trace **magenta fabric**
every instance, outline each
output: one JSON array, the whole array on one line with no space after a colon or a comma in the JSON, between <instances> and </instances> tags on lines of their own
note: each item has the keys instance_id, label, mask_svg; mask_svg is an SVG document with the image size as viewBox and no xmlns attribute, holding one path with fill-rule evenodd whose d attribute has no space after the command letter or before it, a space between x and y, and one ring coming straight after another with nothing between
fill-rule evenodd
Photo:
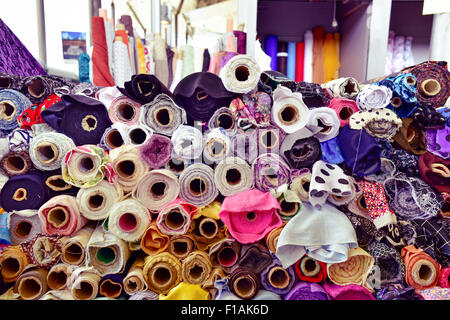
<instances>
[{"instance_id":1,"label":"magenta fabric","mask_svg":"<svg viewBox=\"0 0 450 320\"><path fill-rule=\"evenodd\" d=\"M226 197L223 202L219 216L226 226L232 237L242 244L255 242L265 237L265 235L282 224L282 221L277 212L280 208L278 201L272 196L270 192L263 192L255 189L251 189L230 197Z\"/></svg>"},{"instance_id":2,"label":"magenta fabric","mask_svg":"<svg viewBox=\"0 0 450 320\"><path fill-rule=\"evenodd\" d=\"M374 296L365 288L359 285L353 284L342 286L325 282L323 286L327 293L329 297L333 300L376 300Z\"/></svg>"},{"instance_id":3,"label":"magenta fabric","mask_svg":"<svg viewBox=\"0 0 450 320\"><path fill-rule=\"evenodd\" d=\"M358 112L359 110L355 101L350 99L340 98L333 98L328 106L329 108L333 109L336 113L339 119L340 123L340 127L345 127L343 126L349 125L350 120L350 116L354 113Z\"/></svg>"},{"instance_id":4,"label":"magenta fabric","mask_svg":"<svg viewBox=\"0 0 450 320\"><path fill-rule=\"evenodd\" d=\"M444 267L441 271L439 282L439 286L443 288L449 288L450 266L445 268Z\"/></svg>"}]
</instances>

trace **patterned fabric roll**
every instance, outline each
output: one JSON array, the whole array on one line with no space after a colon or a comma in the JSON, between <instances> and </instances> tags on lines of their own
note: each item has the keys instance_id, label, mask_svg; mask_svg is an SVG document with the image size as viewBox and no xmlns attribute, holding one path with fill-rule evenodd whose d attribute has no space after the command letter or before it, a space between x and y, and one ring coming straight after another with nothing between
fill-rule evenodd
<instances>
[{"instance_id":1,"label":"patterned fabric roll","mask_svg":"<svg viewBox=\"0 0 450 320\"><path fill-rule=\"evenodd\" d=\"M61 236L56 234L52 235L46 235L42 233L38 233L35 237L28 241L20 243L21 250L26 253L29 263L47 269L58 263L60 259L61 253Z\"/></svg>"},{"instance_id":2,"label":"patterned fabric roll","mask_svg":"<svg viewBox=\"0 0 450 320\"><path fill-rule=\"evenodd\" d=\"M431 106L435 108L444 105L450 95L450 73L448 70L447 62L442 61L440 62L436 62L428 61L415 66L410 72L417 78L417 98L420 105Z\"/></svg>"},{"instance_id":3,"label":"patterned fabric roll","mask_svg":"<svg viewBox=\"0 0 450 320\"><path fill-rule=\"evenodd\" d=\"M334 97L343 98L354 99L358 94L360 90L359 84L358 84L357 80L351 77L341 78L325 83L327 84L322 85L331 92Z\"/></svg>"},{"instance_id":4,"label":"patterned fabric roll","mask_svg":"<svg viewBox=\"0 0 450 320\"><path fill-rule=\"evenodd\" d=\"M197 206L203 206L212 202L218 195L219 191L218 191L214 182L214 171L207 165L199 163L190 166L181 174L179 179L180 183L180 199Z\"/></svg>"},{"instance_id":5,"label":"patterned fabric roll","mask_svg":"<svg viewBox=\"0 0 450 320\"><path fill-rule=\"evenodd\" d=\"M380 109L368 111L359 111L353 114L350 118L350 128L358 130L363 128L372 136L378 138L383 138L387 139L392 140L402 126L402 120L394 113L390 110L386 108L380 108Z\"/></svg>"},{"instance_id":6,"label":"patterned fabric roll","mask_svg":"<svg viewBox=\"0 0 450 320\"><path fill-rule=\"evenodd\" d=\"M387 107L392 99L392 91L388 87L382 86L373 85L369 84L362 87L356 98L356 102L360 110L365 111L373 110Z\"/></svg>"},{"instance_id":7,"label":"patterned fabric roll","mask_svg":"<svg viewBox=\"0 0 450 320\"><path fill-rule=\"evenodd\" d=\"M248 130L255 127L263 127L270 124L271 116L270 112L272 104L272 100L271 95L265 92L255 90L249 93L242 95L242 98L236 98L232 100L229 106L229 109L236 120L237 124L236 123L237 128L244 130Z\"/></svg>"},{"instance_id":8,"label":"patterned fabric roll","mask_svg":"<svg viewBox=\"0 0 450 320\"><path fill-rule=\"evenodd\" d=\"M151 216L146 208L139 202L133 199L126 199L113 205L110 210L108 222L108 230L124 241L131 242L135 242L139 241L150 224L151 222Z\"/></svg>"},{"instance_id":9,"label":"patterned fabric roll","mask_svg":"<svg viewBox=\"0 0 450 320\"><path fill-rule=\"evenodd\" d=\"M262 154L263 155L258 156L252 164L252 169L254 174L255 180L255 187L260 190L266 192L273 188L276 188L286 183L290 183L291 170L287 163L279 156L272 153Z\"/></svg>"},{"instance_id":10,"label":"patterned fabric roll","mask_svg":"<svg viewBox=\"0 0 450 320\"><path fill-rule=\"evenodd\" d=\"M192 217L198 208L190 204L182 201L180 198L166 205L158 214L158 217L156 223L159 230L163 233L171 236L176 235L181 235L186 234L188 230L191 223Z\"/></svg>"},{"instance_id":11,"label":"patterned fabric roll","mask_svg":"<svg viewBox=\"0 0 450 320\"><path fill-rule=\"evenodd\" d=\"M407 284L416 289L421 290L434 287L439 283L439 275L441 271L441 265L433 259L421 249L417 249L415 246L411 245L402 248L401 252L403 260L405 264L406 271L405 280Z\"/></svg>"},{"instance_id":12,"label":"patterned fabric roll","mask_svg":"<svg viewBox=\"0 0 450 320\"><path fill-rule=\"evenodd\" d=\"M34 137L30 144L29 152L31 160L36 168L40 170L50 171L61 168L63 159L68 152L75 147L73 140L63 134L55 132L47 132Z\"/></svg>"},{"instance_id":13,"label":"patterned fabric roll","mask_svg":"<svg viewBox=\"0 0 450 320\"><path fill-rule=\"evenodd\" d=\"M368 277L367 283L373 288L376 289L383 287L389 284L395 284L400 282L404 279L405 271L405 265L399 253L394 249L380 242L374 241L367 248L368 253L375 259L374 266L375 273L372 272Z\"/></svg>"},{"instance_id":14,"label":"patterned fabric roll","mask_svg":"<svg viewBox=\"0 0 450 320\"><path fill-rule=\"evenodd\" d=\"M137 124L140 118L141 110L141 106L140 104L125 96L121 96L114 99L109 107L108 111L109 117L113 123L120 122L128 125L132 125Z\"/></svg>"},{"instance_id":15,"label":"patterned fabric roll","mask_svg":"<svg viewBox=\"0 0 450 320\"><path fill-rule=\"evenodd\" d=\"M295 264L295 269L297 276L299 280L314 283L320 282L324 281L327 277L327 264L316 260L309 257L305 255L299 260Z\"/></svg>"},{"instance_id":16,"label":"patterned fabric roll","mask_svg":"<svg viewBox=\"0 0 450 320\"><path fill-rule=\"evenodd\" d=\"M153 134L145 143L139 147L140 156L145 163L152 169L158 169L163 167L167 164L171 157L173 149L173 146L170 138L157 134Z\"/></svg>"},{"instance_id":17,"label":"patterned fabric roll","mask_svg":"<svg viewBox=\"0 0 450 320\"><path fill-rule=\"evenodd\" d=\"M38 215L38 210L23 210L19 211L13 211L8 217L7 221L10 238L13 245L17 245L25 241L32 239L37 234L42 232L42 223Z\"/></svg>"},{"instance_id":18,"label":"patterned fabric roll","mask_svg":"<svg viewBox=\"0 0 450 320\"><path fill-rule=\"evenodd\" d=\"M301 93L303 101L308 107L310 109L318 107L325 107L330 103L330 99L323 88L319 84L303 81L299 81L301 82L297 82L295 90L296 91Z\"/></svg>"},{"instance_id":19,"label":"patterned fabric roll","mask_svg":"<svg viewBox=\"0 0 450 320\"><path fill-rule=\"evenodd\" d=\"M17 118L22 114L24 110L31 106L32 104L28 98L19 92L11 89L2 89L0 92L0 130L10 131L18 127Z\"/></svg>"},{"instance_id":20,"label":"patterned fabric roll","mask_svg":"<svg viewBox=\"0 0 450 320\"><path fill-rule=\"evenodd\" d=\"M146 257L143 270L145 279L150 290L156 293L166 294L179 283L181 282L181 264L179 260L168 252L165 252Z\"/></svg>"}]
</instances>

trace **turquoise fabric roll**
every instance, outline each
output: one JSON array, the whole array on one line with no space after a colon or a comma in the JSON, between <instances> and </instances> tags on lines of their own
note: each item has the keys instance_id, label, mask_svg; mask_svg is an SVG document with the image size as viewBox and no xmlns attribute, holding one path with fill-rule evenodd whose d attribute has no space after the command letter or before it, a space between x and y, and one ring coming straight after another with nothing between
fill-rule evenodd
<instances>
[{"instance_id":1,"label":"turquoise fabric roll","mask_svg":"<svg viewBox=\"0 0 450 320\"><path fill-rule=\"evenodd\" d=\"M287 69L287 77L295 81L296 63L296 42L288 42L288 50Z\"/></svg>"}]
</instances>

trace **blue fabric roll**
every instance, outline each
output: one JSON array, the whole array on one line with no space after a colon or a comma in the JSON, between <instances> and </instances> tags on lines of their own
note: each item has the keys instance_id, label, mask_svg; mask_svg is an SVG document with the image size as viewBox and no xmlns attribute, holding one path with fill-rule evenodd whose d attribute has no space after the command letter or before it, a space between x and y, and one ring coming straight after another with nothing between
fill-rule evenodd
<instances>
[{"instance_id":1,"label":"blue fabric roll","mask_svg":"<svg viewBox=\"0 0 450 320\"><path fill-rule=\"evenodd\" d=\"M12 245L12 244L9 233L7 221L8 217L11 214L8 212L6 212L0 215L0 248L3 248L5 246ZM1 249L0 250L1 253Z\"/></svg>"},{"instance_id":2,"label":"blue fabric roll","mask_svg":"<svg viewBox=\"0 0 450 320\"><path fill-rule=\"evenodd\" d=\"M11 89L4 89L0 91L0 130L3 130L9 132L18 127L19 125L16 119L22 114L24 110L32 105L30 101L26 96L19 92L15 90Z\"/></svg>"},{"instance_id":3,"label":"blue fabric roll","mask_svg":"<svg viewBox=\"0 0 450 320\"><path fill-rule=\"evenodd\" d=\"M322 156L322 160L328 163L335 164L339 164L343 162L344 160L337 139L337 137L334 138L321 143Z\"/></svg>"},{"instance_id":4,"label":"blue fabric roll","mask_svg":"<svg viewBox=\"0 0 450 320\"><path fill-rule=\"evenodd\" d=\"M78 61L79 65L79 78L80 82L86 82L91 83L89 74L90 70L90 65L89 67L90 61L90 56L86 53L82 52L79 57Z\"/></svg>"},{"instance_id":5,"label":"blue fabric roll","mask_svg":"<svg viewBox=\"0 0 450 320\"><path fill-rule=\"evenodd\" d=\"M287 75L290 79L295 81L296 61L296 42L288 42L288 50L287 69Z\"/></svg>"},{"instance_id":6,"label":"blue fabric roll","mask_svg":"<svg viewBox=\"0 0 450 320\"><path fill-rule=\"evenodd\" d=\"M405 74L401 74L394 77L389 77L378 82L377 84L380 85L385 86L392 90L393 94L393 101L395 101L394 98L399 98L401 102L400 106L396 106L391 103L386 107L392 110L401 118L406 118L411 117L413 113L418 106L418 101L416 96L417 92L416 85L417 80L415 76L409 73Z\"/></svg>"},{"instance_id":7,"label":"blue fabric roll","mask_svg":"<svg viewBox=\"0 0 450 320\"><path fill-rule=\"evenodd\" d=\"M267 55L271 57L271 62L270 66L273 71L277 71L277 63L278 43L278 36L272 35L268 35L266 38L265 47L265 51Z\"/></svg>"}]
</instances>

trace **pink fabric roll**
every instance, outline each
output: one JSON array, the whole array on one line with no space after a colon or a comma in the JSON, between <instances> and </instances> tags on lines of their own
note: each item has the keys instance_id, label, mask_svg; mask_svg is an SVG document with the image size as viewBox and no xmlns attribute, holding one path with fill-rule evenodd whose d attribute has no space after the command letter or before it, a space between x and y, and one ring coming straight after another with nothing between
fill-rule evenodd
<instances>
[{"instance_id":1,"label":"pink fabric roll","mask_svg":"<svg viewBox=\"0 0 450 320\"><path fill-rule=\"evenodd\" d=\"M355 101L350 99L342 98L333 98L328 106L329 107L335 111L339 119L340 123L340 127L345 127L343 126L349 125L350 120L350 116L354 113L358 112L359 110Z\"/></svg>"},{"instance_id":2,"label":"pink fabric roll","mask_svg":"<svg viewBox=\"0 0 450 320\"><path fill-rule=\"evenodd\" d=\"M128 125L134 125L138 123L140 118L140 109L141 105L138 103L125 96L121 96L114 99L111 103L108 113L110 118L113 123L117 122L121 122Z\"/></svg>"},{"instance_id":3,"label":"pink fabric roll","mask_svg":"<svg viewBox=\"0 0 450 320\"><path fill-rule=\"evenodd\" d=\"M342 286L325 282L323 286L330 298L334 300L376 300L374 296L365 288L359 285L353 284Z\"/></svg>"},{"instance_id":4,"label":"pink fabric roll","mask_svg":"<svg viewBox=\"0 0 450 320\"><path fill-rule=\"evenodd\" d=\"M39 217L42 222L42 231L48 235L57 234L64 236L68 236L80 230L88 221L87 219L81 216L77 202L75 197L68 195L59 195L52 198L41 206L38 212Z\"/></svg>"},{"instance_id":5,"label":"pink fabric roll","mask_svg":"<svg viewBox=\"0 0 450 320\"><path fill-rule=\"evenodd\" d=\"M270 192L264 192L254 189L245 191L234 196L226 197L222 204L219 216L227 227L230 234L234 238L239 242L244 244L255 242L263 238L272 230L280 226L283 222L277 212L280 208L278 201L272 196Z\"/></svg>"},{"instance_id":6,"label":"pink fabric roll","mask_svg":"<svg viewBox=\"0 0 450 320\"><path fill-rule=\"evenodd\" d=\"M450 271L450 267L445 267L447 268L442 269L440 274L439 281L439 286L443 288L449 288L449 281Z\"/></svg>"}]
</instances>

